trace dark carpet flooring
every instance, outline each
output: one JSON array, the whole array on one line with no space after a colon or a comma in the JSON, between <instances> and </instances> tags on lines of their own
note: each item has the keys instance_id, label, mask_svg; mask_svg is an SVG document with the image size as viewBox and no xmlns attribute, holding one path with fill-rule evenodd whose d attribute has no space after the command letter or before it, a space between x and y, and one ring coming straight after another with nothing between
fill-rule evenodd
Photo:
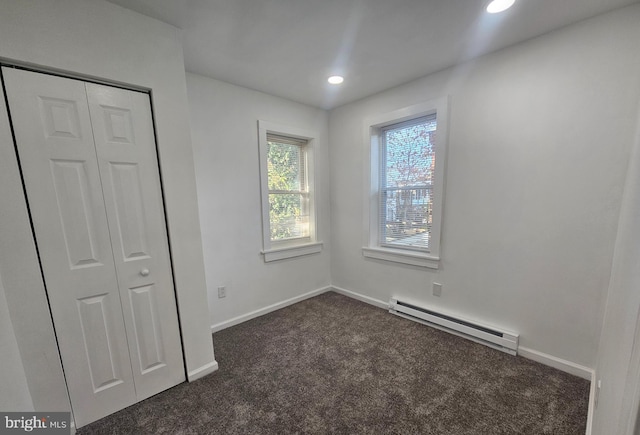
<instances>
[{"instance_id":1,"label":"dark carpet flooring","mask_svg":"<svg viewBox=\"0 0 640 435\"><path fill-rule=\"evenodd\" d=\"M438 330L392 315L385 311L335 293L330 292L217 333L213 337L219 371L191 384L185 383L80 429L77 434L294 434L474 434L584 434L588 408L589 382L520 357L514 357Z\"/></svg>"}]
</instances>

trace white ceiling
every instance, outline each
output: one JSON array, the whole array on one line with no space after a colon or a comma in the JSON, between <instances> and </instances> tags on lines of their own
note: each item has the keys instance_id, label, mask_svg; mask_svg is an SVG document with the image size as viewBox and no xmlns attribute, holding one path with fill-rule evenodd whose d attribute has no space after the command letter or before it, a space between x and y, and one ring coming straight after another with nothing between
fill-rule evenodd
<instances>
[{"instance_id":1,"label":"white ceiling","mask_svg":"<svg viewBox=\"0 0 640 435\"><path fill-rule=\"evenodd\" d=\"M322 108L332 108L367 96L454 65L468 59L511 45L610 10L636 3L640 0L518 0L512 8L502 14L490 15L483 11L489 0L108 0L117 4L168 23L182 29L185 63L188 71ZM345 75L345 82L339 86L328 85L325 78L335 74Z\"/></svg>"}]
</instances>

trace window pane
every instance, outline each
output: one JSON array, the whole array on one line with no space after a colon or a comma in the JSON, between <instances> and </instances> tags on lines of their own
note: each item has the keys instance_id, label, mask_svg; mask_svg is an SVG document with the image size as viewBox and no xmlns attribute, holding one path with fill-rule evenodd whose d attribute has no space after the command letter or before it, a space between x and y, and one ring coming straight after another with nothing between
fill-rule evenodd
<instances>
[{"instance_id":1,"label":"window pane","mask_svg":"<svg viewBox=\"0 0 640 435\"><path fill-rule=\"evenodd\" d=\"M269 193L271 241L294 238L309 237L309 219L306 194L292 193Z\"/></svg>"},{"instance_id":2,"label":"window pane","mask_svg":"<svg viewBox=\"0 0 640 435\"><path fill-rule=\"evenodd\" d=\"M436 121L434 117L418 124L395 128L391 128L384 131L385 153L384 151L385 165L384 170L385 174L384 187L400 187L418 185L423 186L432 185L435 167L435 155L434 148L436 129Z\"/></svg>"},{"instance_id":3,"label":"window pane","mask_svg":"<svg viewBox=\"0 0 640 435\"><path fill-rule=\"evenodd\" d=\"M384 224L382 244L400 247L411 247L421 249L428 249L429 245L432 223L432 188L422 188L420 189L389 189L383 192L382 196L385 206L382 212L381 220Z\"/></svg>"},{"instance_id":4,"label":"window pane","mask_svg":"<svg viewBox=\"0 0 640 435\"><path fill-rule=\"evenodd\" d=\"M302 148L298 145L286 144L268 140L268 190L280 190L299 191L304 190L304 164L302 164Z\"/></svg>"},{"instance_id":5,"label":"window pane","mask_svg":"<svg viewBox=\"0 0 640 435\"><path fill-rule=\"evenodd\" d=\"M435 171L435 149L436 119L434 115L428 117L389 127L383 130L380 205L380 225L381 244L402 248L414 248L428 251L431 236L433 197L433 186Z\"/></svg>"}]
</instances>

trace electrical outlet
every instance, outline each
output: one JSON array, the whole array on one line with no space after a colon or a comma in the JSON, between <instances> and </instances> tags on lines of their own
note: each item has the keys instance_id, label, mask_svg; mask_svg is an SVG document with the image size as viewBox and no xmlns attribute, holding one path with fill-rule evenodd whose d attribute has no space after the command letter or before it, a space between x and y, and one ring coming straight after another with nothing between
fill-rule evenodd
<instances>
[{"instance_id":1,"label":"electrical outlet","mask_svg":"<svg viewBox=\"0 0 640 435\"><path fill-rule=\"evenodd\" d=\"M219 286L218 289L218 298L225 298L226 296L226 287L224 286Z\"/></svg>"},{"instance_id":2,"label":"electrical outlet","mask_svg":"<svg viewBox=\"0 0 640 435\"><path fill-rule=\"evenodd\" d=\"M432 294L435 296L440 297L442 293L442 284L440 283L436 283L434 282L432 286Z\"/></svg>"}]
</instances>

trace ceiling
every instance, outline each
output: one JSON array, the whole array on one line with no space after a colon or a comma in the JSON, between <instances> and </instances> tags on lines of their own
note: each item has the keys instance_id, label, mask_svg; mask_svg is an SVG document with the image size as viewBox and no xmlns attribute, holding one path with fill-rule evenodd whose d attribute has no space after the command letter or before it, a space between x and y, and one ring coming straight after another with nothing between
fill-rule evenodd
<instances>
[{"instance_id":1,"label":"ceiling","mask_svg":"<svg viewBox=\"0 0 640 435\"><path fill-rule=\"evenodd\" d=\"M484 11L488 0L108 0L114 3L168 23L182 29L186 71L192 72L310 105L328 109L353 101L454 65L474 57L512 45L595 15L640 1L636 0L517 0L515 5L505 13L492 15ZM345 82L338 86L328 84L325 78L335 74L344 75Z\"/></svg>"}]
</instances>

